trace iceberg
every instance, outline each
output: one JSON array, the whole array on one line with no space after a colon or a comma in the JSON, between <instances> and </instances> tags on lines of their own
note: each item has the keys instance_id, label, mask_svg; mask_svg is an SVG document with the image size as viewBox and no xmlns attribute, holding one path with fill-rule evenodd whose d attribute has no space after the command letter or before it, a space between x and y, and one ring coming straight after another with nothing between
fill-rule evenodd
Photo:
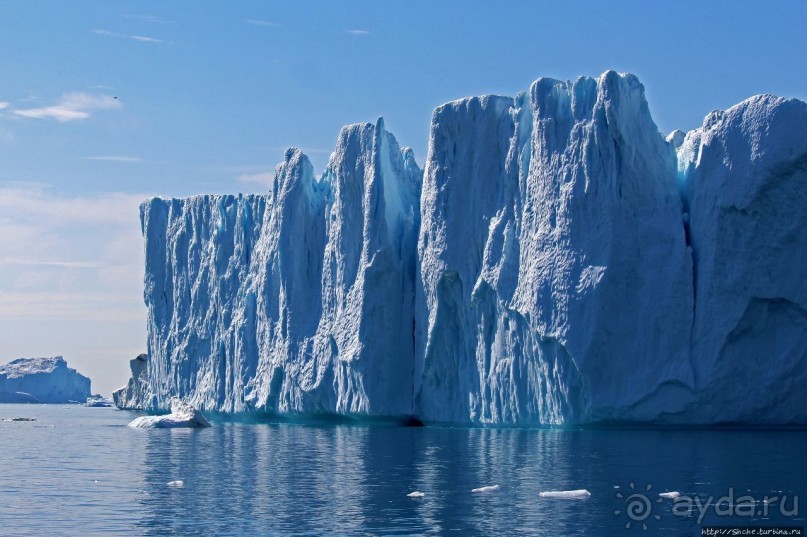
<instances>
[{"instance_id":1,"label":"iceberg","mask_svg":"<svg viewBox=\"0 0 807 537\"><path fill-rule=\"evenodd\" d=\"M267 194L146 200L140 208L146 255L145 300L148 311L148 353L132 362L132 381L114 395L116 404L123 408L164 409L175 395L204 410L301 416L328 415L393 418L425 422L532 426L604 422L790 424L807 424L807 393L796 388L807 381L807 288L801 276L807 264L807 209L798 201L807 195L807 103L758 95L726 111L711 112L698 130L661 135L651 117L642 85L635 76L608 71L599 77L564 81L540 78L520 95L471 97L442 105L433 112L424 170L419 169L411 149L401 148L382 122L344 127L325 171L318 179L302 151L288 149Z\"/></svg>"},{"instance_id":2,"label":"iceberg","mask_svg":"<svg viewBox=\"0 0 807 537\"><path fill-rule=\"evenodd\" d=\"M11 403L75 403L86 401L91 394L91 382L89 378L68 367L67 362L61 356L45 358L22 358L14 360L0 367L0 402Z\"/></svg>"},{"instance_id":3,"label":"iceberg","mask_svg":"<svg viewBox=\"0 0 807 537\"><path fill-rule=\"evenodd\" d=\"M167 415L151 416L142 416L135 419L127 425L128 427L135 428L199 428L210 427L211 425L201 412L200 412L191 405L182 401L178 398L171 398L170 403L171 413Z\"/></svg>"},{"instance_id":4,"label":"iceberg","mask_svg":"<svg viewBox=\"0 0 807 537\"><path fill-rule=\"evenodd\" d=\"M130 361L130 368L131 376L126 386L120 388L113 392L113 401L115 406L122 409L135 410L141 410L154 407L150 402L146 402L145 397L149 390L146 375L147 367L146 363L148 358L146 354L141 354Z\"/></svg>"}]
</instances>

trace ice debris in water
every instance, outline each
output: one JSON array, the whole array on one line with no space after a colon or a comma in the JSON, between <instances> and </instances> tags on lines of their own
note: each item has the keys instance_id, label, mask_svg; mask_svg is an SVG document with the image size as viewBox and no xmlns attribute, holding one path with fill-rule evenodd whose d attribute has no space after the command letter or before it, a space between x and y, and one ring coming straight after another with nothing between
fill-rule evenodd
<instances>
[{"instance_id":1,"label":"ice debris in water","mask_svg":"<svg viewBox=\"0 0 807 537\"><path fill-rule=\"evenodd\" d=\"M425 497L425 493L420 491L414 491L408 494L407 493L407 497L414 498L420 498Z\"/></svg>"},{"instance_id":2,"label":"ice debris in water","mask_svg":"<svg viewBox=\"0 0 807 537\"><path fill-rule=\"evenodd\" d=\"M558 491L545 491L539 493L539 497L546 498L573 499L586 499L591 497L591 493L585 489L578 489L580 490Z\"/></svg>"},{"instance_id":3,"label":"ice debris in water","mask_svg":"<svg viewBox=\"0 0 807 537\"><path fill-rule=\"evenodd\" d=\"M677 491L670 491L672 492L667 492L659 493L659 497L661 498L668 499L674 499L678 498L681 494Z\"/></svg>"},{"instance_id":4,"label":"ice debris in water","mask_svg":"<svg viewBox=\"0 0 807 537\"><path fill-rule=\"evenodd\" d=\"M495 484L497 485L479 487L471 490L472 493L484 493L491 492L499 490L500 486L501 485Z\"/></svg>"},{"instance_id":5,"label":"ice debris in water","mask_svg":"<svg viewBox=\"0 0 807 537\"><path fill-rule=\"evenodd\" d=\"M177 428L182 427L191 428L210 427L211 425L203 415L189 403L184 402L177 398L170 399L171 414L158 416L144 416L137 418L128 424L128 427L137 428Z\"/></svg>"},{"instance_id":6,"label":"ice debris in water","mask_svg":"<svg viewBox=\"0 0 807 537\"><path fill-rule=\"evenodd\" d=\"M180 480L175 480L167 483L167 486L173 488L183 488L184 486L184 481Z\"/></svg>"}]
</instances>

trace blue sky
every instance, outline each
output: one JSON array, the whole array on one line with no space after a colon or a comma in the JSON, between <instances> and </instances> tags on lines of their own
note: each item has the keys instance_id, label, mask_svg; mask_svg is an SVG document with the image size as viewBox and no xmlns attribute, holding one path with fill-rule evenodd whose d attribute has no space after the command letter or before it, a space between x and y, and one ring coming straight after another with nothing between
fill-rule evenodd
<instances>
[{"instance_id":1,"label":"blue sky","mask_svg":"<svg viewBox=\"0 0 807 537\"><path fill-rule=\"evenodd\" d=\"M386 127L423 162L432 108L448 100L485 93L516 94L540 76L570 79L611 69L636 73L644 83L653 115L661 131L696 128L710 110L728 107L758 92L807 98L807 3L799 2L421 2L57 2L30 0L0 3L0 208L0 362L23 356L60 355L93 378L95 390L107 393L127 380L129 358L145 350L145 308L142 301L143 258L137 207L149 195L182 196L199 193L262 192L286 146L302 147L320 171L325 166L341 125L385 117Z\"/></svg>"}]
</instances>

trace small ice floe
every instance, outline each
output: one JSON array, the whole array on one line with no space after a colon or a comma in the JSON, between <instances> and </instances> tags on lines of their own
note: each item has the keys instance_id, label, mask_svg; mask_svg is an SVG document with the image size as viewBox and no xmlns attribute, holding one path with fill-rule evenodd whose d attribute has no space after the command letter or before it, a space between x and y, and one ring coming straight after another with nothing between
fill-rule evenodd
<instances>
[{"instance_id":1,"label":"small ice floe","mask_svg":"<svg viewBox=\"0 0 807 537\"><path fill-rule=\"evenodd\" d=\"M15 422L31 422L36 421L36 418L24 417L16 417L8 420L6 421Z\"/></svg>"},{"instance_id":2,"label":"small ice floe","mask_svg":"<svg viewBox=\"0 0 807 537\"><path fill-rule=\"evenodd\" d=\"M667 492L659 493L659 497L665 499L675 499L681 496L680 492L676 491L670 491L672 492Z\"/></svg>"},{"instance_id":3,"label":"small ice floe","mask_svg":"<svg viewBox=\"0 0 807 537\"><path fill-rule=\"evenodd\" d=\"M175 480L167 483L167 486L173 488L183 488L184 486L184 481L180 480Z\"/></svg>"},{"instance_id":4,"label":"small ice floe","mask_svg":"<svg viewBox=\"0 0 807 537\"><path fill-rule=\"evenodd\" d=\"M539 497L546 498L571 499L586 499L591 497L591 493L585 489L577 489L579 490L559 491L545 491L539 493Z\"/></svg>"},{"instance_id":5,"label":"small ice floe","mask_svg":"<svg viewBox=\"0 0 807 537\"><path fill-rule=\"evenodd\" d=\"M191 428L210 427L210 424L200 411L196 409L191 405L182 401L175 397L170 400L171 414L167 415L153 416L144 416L137 418L128 424L128 427L137 428L177 428L182 427Z\"/></svg>"},{"instance_id":6,"label":"small ice floe","mask_svg":"<svg viewBox=\"0 0 807 537\"><path fill-rule=\"evenodd\" d=\"M420 491L414 491L408 494L407 493L407 497L414 498L421 498L425 497L425 493Z\"/></svg>"},{"instance_id":7,"label":"small ice floe","mask_svg":"<svg viewBox=\"0 0 807 537\"><path fill-rule=\"evenodd\" d=\"M113 407L113 402L104 398L97 394L87 398L87 401L82 405L86 407L103 408Z\"/></svg>"},{"instance_id":8,"label":"small ice floe","mask_svg":"<svg viewBox=\"0 0 807 537\"><path fill-rule=\"evenodd\" d=\"M495 484L497 485L485 486L477 488L471 490L472 493L484 493L491 492L499 490L500 486L501 485Z\"/></svg>"}]
</instances>

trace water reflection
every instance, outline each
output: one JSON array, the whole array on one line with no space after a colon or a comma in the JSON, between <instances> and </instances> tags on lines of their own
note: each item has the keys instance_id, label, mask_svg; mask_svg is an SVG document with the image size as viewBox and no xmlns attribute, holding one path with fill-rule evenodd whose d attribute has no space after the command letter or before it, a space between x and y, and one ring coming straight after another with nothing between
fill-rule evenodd
<instances>
[{"instance_id":1,"label":"water reflection","mask_svg":"<svg viewBox=\"0 0 807 537\"><path fill-rule=\"evenodd\" d=\"M804 463L805 432L606 430L529 430L389 427L336 424L253 424L220 421L205 430L132 430L124 426L134 415L109 409L30 407L8 411L38 418L30 423L0 422L0 517L3 535L79 534L84 535L345 535L436 534L626 535L624 504L616 495L629 491L630 483L656 501L658 492L674 490L697 499L750 495L760 500L766 495L788 496L787 509L794 509L794 495L802 500L798 517L782 517L775 505L768 516L720 517L709 511L703 522L726 525L792 523L803 525L807 491L807 467ZM648 535L697 535L698 512L689 517L674 516L670 499L652 505L655 518L648 518ZM538 497L541 491L587 488L592 494L590 500L552 500ZM500 489L487 493L470 493L475 488L499 484ZM173 480L183 480L184 488L167 487ZM426 496L410 499L406 494L418 490Z\"/></svg>"},{"instance_id":2,"label":"water reflection","mask_svg":"<svg viewBox=\"0 0 807 537\"><path fill-rule=\"evenodd\" d=\"M144 491L140 501L147 515L137 524L152 535L289 534L481 534L514 533L588 535L593 528L610 535L623 530L628 518L613 515L625 503L615 495L632 482L654 500L654 532L675 534L698 528L696 519L671 515L672 501L656 503L658 492L675 490L694 495L723 494L731 486L759 494L773 490L798 491L807 481L803 467L772 473L769 463L781 468L799 460L790 441L775 445L758 439L804 441L805 433L749 433L739 432L511 430L495 429L423 428L321 424L249 424L224 422L208 430L149 431L145 436ZM590 489L591 500L555 500L538 498L542 490ZM499 491L472 494L472 488L499 484ZM183 489L167 488L166 482L183 479ZM412 490L425 492L423 499L406 497Z\"/></svg>"}]
</instances>

